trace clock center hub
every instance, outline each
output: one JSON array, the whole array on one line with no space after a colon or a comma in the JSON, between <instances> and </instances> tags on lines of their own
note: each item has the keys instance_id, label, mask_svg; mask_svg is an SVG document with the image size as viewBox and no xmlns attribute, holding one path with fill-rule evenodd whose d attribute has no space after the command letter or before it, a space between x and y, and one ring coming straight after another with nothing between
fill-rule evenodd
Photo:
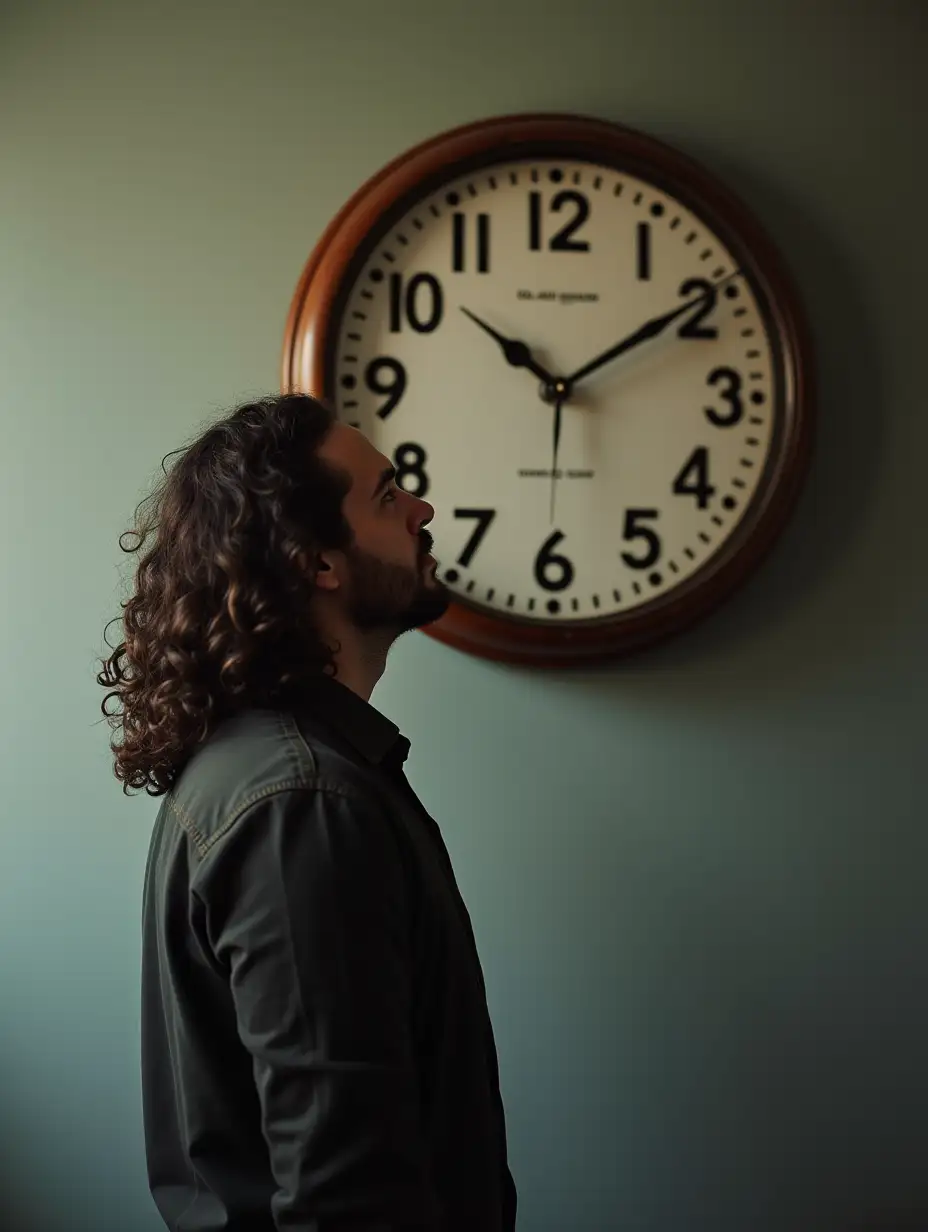
<instances>
[{"instance_id":1,"label":"clock center hub","mask_svg":"<svg viewBox=\"0 0 928 1232\"><path fill-rule=\"evenodd\" d=\"M558 378L548 382L542 382L539 387L539 393L542 400L550 405L558 401L562 403L569 399L571 392L570 382L564 379Z\"/></svg>"}]
</instances>

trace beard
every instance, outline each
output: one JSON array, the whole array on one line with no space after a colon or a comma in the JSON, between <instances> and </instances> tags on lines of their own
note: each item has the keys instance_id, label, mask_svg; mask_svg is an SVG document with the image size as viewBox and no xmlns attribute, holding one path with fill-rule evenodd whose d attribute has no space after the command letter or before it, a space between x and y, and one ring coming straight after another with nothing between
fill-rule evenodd
<instances>
[{"instance_id":1,"label":"beard","mask_svg":"<svg viewBox=\"0 0 928 1232\"><path fill-rule=\"evenodd\" d=\"M423 535L424 546L417 564L411 567L386 562L355 547L349 548L346 553L351 569L351 581L348 602L349 615L356 626L365 632L382 631L396 635L434 622L444 614L450 603L450 594L436 578L427 579L423 563L431 547L431 537Z\"/></svg>"}]
</instances>

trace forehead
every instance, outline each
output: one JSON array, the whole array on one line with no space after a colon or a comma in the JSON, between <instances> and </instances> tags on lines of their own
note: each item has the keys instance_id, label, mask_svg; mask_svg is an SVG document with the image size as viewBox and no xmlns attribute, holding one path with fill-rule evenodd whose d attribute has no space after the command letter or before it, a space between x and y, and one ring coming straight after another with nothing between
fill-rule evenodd
<instances>
[{"instance_id":1,"label":"forehead","mask_svg":"<svg viewBox=\"0 0 928 1232\"><path fill-rule=\"evenodd\" d=\"M318 450L318 457L347 473L351 479L351 494L360 488L369 496L372 492L382 471L391 464L361 432L336 421Z\"/></svg>"}]
</instances>

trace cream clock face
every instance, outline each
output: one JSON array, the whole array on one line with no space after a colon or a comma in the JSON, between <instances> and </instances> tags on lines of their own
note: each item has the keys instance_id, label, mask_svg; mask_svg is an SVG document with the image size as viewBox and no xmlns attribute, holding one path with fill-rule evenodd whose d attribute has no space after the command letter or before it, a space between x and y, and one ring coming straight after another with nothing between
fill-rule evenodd
<instances>
[{"instance_id":1,"label":"cream clock face","mask_svg":"<svg viewBox=\"0 0 928 1232\"><path fill-rule=\"evenodd\" d=\"M396 464L399 484L432 502L439 574L461 603L525 621L568 623L612 618L667 596L710 562L737 530L761 483L782 414L775 338L750 284L721 238L683 203L656 185L604 166L549 157L490 166L450 181L416 201L361 255L340 302L331 361L332 394L340 419L357 426Z\"/></svg>"}]
</instances>

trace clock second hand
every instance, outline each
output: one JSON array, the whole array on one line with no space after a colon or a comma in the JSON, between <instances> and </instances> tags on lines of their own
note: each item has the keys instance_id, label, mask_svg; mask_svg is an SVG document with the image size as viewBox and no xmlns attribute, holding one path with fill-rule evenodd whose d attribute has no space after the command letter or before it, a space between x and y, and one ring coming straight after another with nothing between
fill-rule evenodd
<instances>
[{"instance_id":1,"label":"clock second hand","mask_svg":"<svg viewBox=\"0 0 928 1232\"><path fill-rule=\"evenodd\" d=\"M562 420L562 408L567 396L567 390L558 390L555 395L554 408L551 483L550 515L552 525L554 524L556 483L557 479L557 462Z\"/></svg>"}]
</instances>

